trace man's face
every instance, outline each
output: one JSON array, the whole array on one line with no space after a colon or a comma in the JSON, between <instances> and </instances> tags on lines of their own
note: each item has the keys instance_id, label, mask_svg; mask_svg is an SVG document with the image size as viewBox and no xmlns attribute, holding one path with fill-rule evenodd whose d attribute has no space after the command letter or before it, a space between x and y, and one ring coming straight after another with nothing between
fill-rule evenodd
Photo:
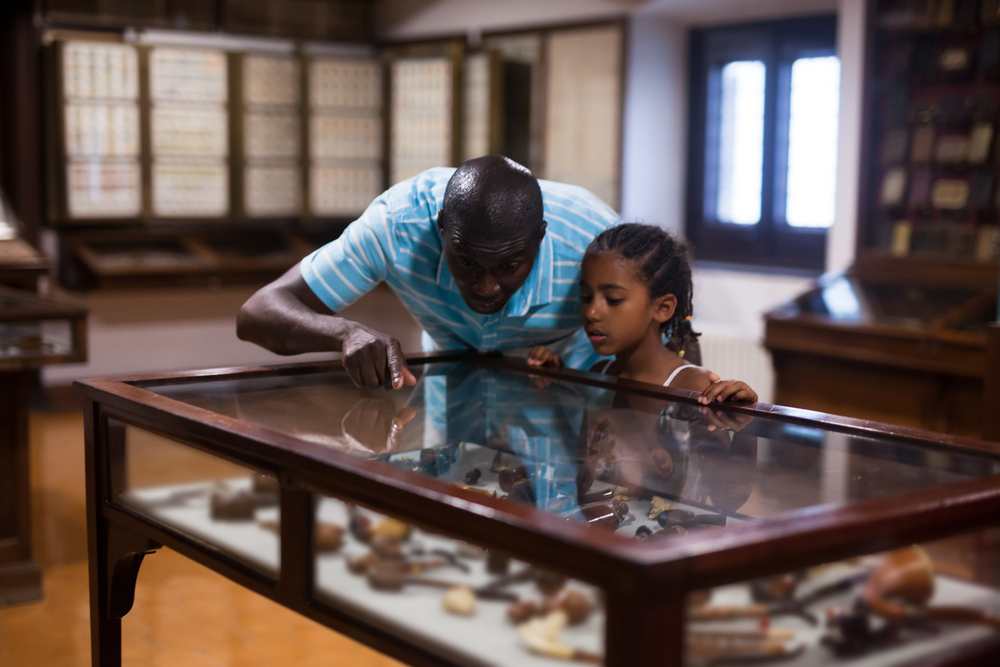
<instances>
[{"instance_id":1,"label":"man's face","mask_svg":"<svg viewBox=\"0 0 1000 667\"><path fill-rule=\"evenodd\" d=\"M522 235L503 240L476 238L474 233L466 231L461 223L444 224L438 221L442 236L445 259L461 295L471 310L477 313L487 315L499 312L518 289L522 286L532 270L545 229L544 222L540 231L532 236Z\"/></svg>"}]
</instances>

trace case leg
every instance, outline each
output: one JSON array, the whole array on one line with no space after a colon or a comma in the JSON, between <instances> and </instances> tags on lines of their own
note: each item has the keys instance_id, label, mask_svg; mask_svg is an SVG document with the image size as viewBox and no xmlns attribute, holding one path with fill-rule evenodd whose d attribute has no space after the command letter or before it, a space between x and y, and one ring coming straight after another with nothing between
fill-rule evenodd
<instances>
[{"instance_id":1,"label":"case leg","mask_svg":"<svg viewBox=\"0 0 1000 667\"><path fill-rule=\"evenodd\" d=\"M158 549L160 545L145 537L108 521L104 513L104 507L110 495L115 472L123 469L123 429L109 427L108 420L101 418L99 407L89 400L84 407L88 534L88 553L92 667L121 667L121 618L130 611L133 603L137 575L144 556Z\"/></svg>"},{"instance_id":2,"label":"case leg","mask_svg":"<svg viewBox=\"0 0 1000 667\"><path fill-rule=\"evenodd\" d=\"M91 620L92 661L93 667L121 667L121 620L132 608L139 569L145 556L155 552L161 545L145 537L104 521L104 544L97 562L90 564L91 586L90 606Z\"/></svg>"},{"instance_id":3,"label":"case leg","mask_svg":"<svg viewBox=\"0 0 1000 667\"><path fill-rule=\"evenodd\" d=\"M661 591L659 595L650 595L645 592L631 596L609 596L607 604L606 649L605 667L682 667L684 655L684 631L685 595L671 595Z\"/></svg>"}]
</instances>

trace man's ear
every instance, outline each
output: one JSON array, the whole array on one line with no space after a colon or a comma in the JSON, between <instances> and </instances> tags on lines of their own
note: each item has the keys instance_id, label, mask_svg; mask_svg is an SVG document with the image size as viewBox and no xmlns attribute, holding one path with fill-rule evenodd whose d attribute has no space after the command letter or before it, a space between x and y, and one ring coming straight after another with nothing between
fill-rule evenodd
<instances>
[{"instance_id":1,"label":"man's ear","mask_svg":"<svg viewBox=\"0 0 1000 667\"><path fill-rule=\"evenodd\" d=\"M539 229L538 233L539 243L543 239L547 229L547 221L543 219L542 224Z\"/></svg>"},{"instance_id":2,"label":"man's ear","mask_svg":"<svg viewBox=\"0 0 1000 667\"><path fill-rule=\"evenodd\" d=\"M668 294L655 300L655 310L653 316L654 320L662 324L671 319L676 311L678 302L676 296L672 294Z\"/></svg>"},{"instance_id":3,"label":"man's ear","mask_svg":"<svg viewBox=\"0 0 1000 667\"><path fill-rule=\"evenodd\" d=\"M445 230L445 219L446 217L445 210L442 208L439 212L437 220L437 224L439 232L443 235Z\"/></svg>"}]
</instances>

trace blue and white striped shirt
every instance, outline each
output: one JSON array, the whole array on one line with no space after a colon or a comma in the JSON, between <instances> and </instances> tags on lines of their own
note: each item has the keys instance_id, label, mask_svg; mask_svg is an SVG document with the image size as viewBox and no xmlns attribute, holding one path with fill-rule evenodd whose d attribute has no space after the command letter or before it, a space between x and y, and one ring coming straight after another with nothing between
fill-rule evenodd
<instances>
[{"instance_id":1,"label":"blue and white striped shirt","mask_svg":"<svg viewBox=\"0 0 1000 667\"><path fill-rule=\"evenodd\" d=\"M582 330L579 311L580 262L586 248L596 235L621 221L616 213L593 194L580 187L540 180L547 229L532 270L523 286L515 293L501 311L492 315L475 314L462 299L445 261L437 221L447 183L455 170L451 168L433 168L388 189L337 239L303 259L300 272L311 289L332 311L339 312L384 280L424 329L426 350L474 349L482 352L523 350L542 344L561 354L568 367L587 369L599 359Z\"/></svg>"}]
</instances>

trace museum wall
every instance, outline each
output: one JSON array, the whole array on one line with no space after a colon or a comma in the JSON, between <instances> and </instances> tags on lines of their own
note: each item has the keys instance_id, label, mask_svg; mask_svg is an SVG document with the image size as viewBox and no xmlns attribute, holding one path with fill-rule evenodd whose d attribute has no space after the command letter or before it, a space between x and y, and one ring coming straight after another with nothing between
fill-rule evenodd
<instances>
[{"instance_id":1,"label":"museum wall","mask_svg":"<svg viewBox=\"0 0 1000 667\"><path fill-rule=\"evenodd\" d=\"M480 31L522 25L583 20L631 11L642 19L630 21L623 146L622 211L625 217L653 222L678 231L683 228L687 98L687 30L688 26L837 10L837 0L774 0L752 3L729 0L657 0L643 4L597 0L515 0L504 4L478 0L401 1L380 0L377 27L382 38L397 39L466 32L475 39ZM236 339L232 320L251 289L234 288L217 290L161 290L118 293L96 292L82 297L91 309L89 363L45 370L44 381L51 385L65 384L79 377L212 366L275 363L282 358ZM756 342L762 334L762 313L802 291L810 281L809 277L739 271L721 265L696 267L696 315L698 327L712 334ZM853 257L860 113L862 0L839 0L842 77L840 156L837 218L829 236L828 267L845 268ZM392 329L408 349L419 349L419 336L413 321L404 319ZM385 303L377 300L358 306L358 315L374 325L386 311Z\"/></svg>"}]
</instances>

